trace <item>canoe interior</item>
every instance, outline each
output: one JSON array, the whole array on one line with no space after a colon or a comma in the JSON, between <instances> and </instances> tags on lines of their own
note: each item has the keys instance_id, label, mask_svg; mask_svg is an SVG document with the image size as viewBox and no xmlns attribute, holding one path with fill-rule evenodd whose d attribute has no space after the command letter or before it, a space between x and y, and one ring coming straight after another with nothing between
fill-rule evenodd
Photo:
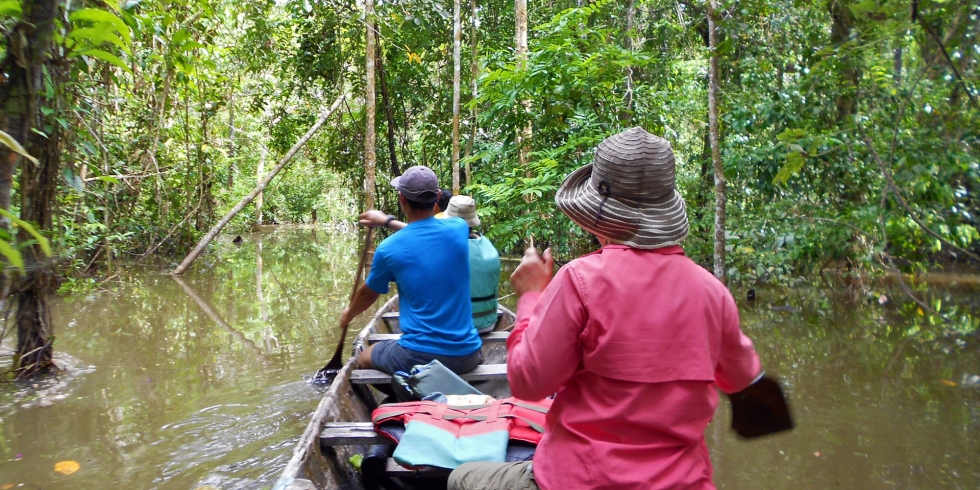
<instances>
[{"instance_id":1,"label":"canoe interior","mask_svg":"<svg viewBox=\"0 0 980 490\"><path fill-rule=\"evenodd\" d=\"M339 422L369 422L371 413L385 396L367 385L354 385L349 381L357 356L368 346L368 335L399 333L396 320L392 322L393 329L381 318L387 314L389 321L397 308L398 300L396 295L384 304L369 323L358 335L353 344L351 356L327 390L318 405L309 424L295 447L292 457L275 485L273 490L359 490L364 488L357 470L348 461L356 454L367 454L367 445L338 446L321 449L319 436L326 423ZM502 342L485 342L483 348L484 364L506 364L506 344ZM499 398L510 397L510 389L506 379L473 383L483 393ZM513 326L516 316L509 310L500 306L500 317L494 331L510 330Z\"/></svg>"}]
</instances>

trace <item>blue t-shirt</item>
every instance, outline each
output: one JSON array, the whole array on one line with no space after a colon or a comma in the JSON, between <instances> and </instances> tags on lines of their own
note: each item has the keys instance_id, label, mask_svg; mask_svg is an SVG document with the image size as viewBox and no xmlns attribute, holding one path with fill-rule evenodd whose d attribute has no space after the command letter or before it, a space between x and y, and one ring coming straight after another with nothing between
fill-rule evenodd
<instances>
[{"instance_id":1,"label":"blue t-shirt","mask_svg":"<svg viewBox=\"0 0 980 490\"><path fill-rule=\"evenodd\" d=\"M421 352L452 356L469 355L481 348L482 342L473 326L470 299L468 225L460 218L441 219L429 218L411 223L385 240L377 247L366 286L382 295L388 292L390 282L395 282L398 286L401 336L399 343L404 347Z\"/></svg>"}]
</instances>

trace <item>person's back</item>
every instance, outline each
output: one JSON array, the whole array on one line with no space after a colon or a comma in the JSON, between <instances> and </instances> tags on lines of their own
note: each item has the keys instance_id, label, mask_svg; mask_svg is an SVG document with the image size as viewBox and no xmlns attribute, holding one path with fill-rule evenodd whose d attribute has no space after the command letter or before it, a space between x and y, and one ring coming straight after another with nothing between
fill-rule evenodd
<instances>
[{"instance_id":1,"label":"person's back","mask_svg":"<svg viewBox=\"0 0 980 490\"><path fill-rule=\"evenodd\" d=\"M357 289L348 307L341 313L340 324L342 329L390 289L389 283L396 282L399 292L400 325L403 333L398 340L382 340L367 347L358 355L357 366L363 369L377 369L390 374L399 371L409 371L415 366L436 360L455 372L464 374L482 363L481 340L472 326L469 286L468 227L461 219L434 220L435 204L441 194L436 175L426 166L413 166L390 182L398 190L399 206L408 219L408 225L376 210L369 210L361 214L359 220L362 225L376 227L396 227L402 230L383 241L376 250L369 275L364 285Z\"/></svg>"},{"instance_id":2,"label":"person's back","mask_svg":"<svg viewBox=\"0 0 980 490\"><path fill-rule=\"evenodd\" d=\"M469 227L469 262L473 325L479 333L484 333L493 329L497 320L497 298L499 289L500 265L499 253L488 239L474 230L482 224L476 212L476 205L474 199L468 196L459 195L451 198L445 216L462 218Z\"/></svg>"},{"instance_id":3,"label":"person's back","mask_svg":"<svg viewBox=\"0 0 980 490\"><path fill-rule=\"evenodd\" d=\"M500 260L498 251L486 237L480 235L469 239L470 291L472 303L472 311L473 325L480 334L493 329L497 320L498 297L500 270Z\"/></svg>"},{"instance_id":4,"label":"person's back","mask_svg":"<svg viewBox=\"0 0 980 490\"><path fill-rule=\"evenodd\" d=\"M403 333L399 343L407 348L426 353L455 356L469 354L478 349L482 343L470 326L471 309L470 300L468 226L462 219L438 219L431 218L411 223L403 229L384 240L375 253L374 268L366 284L373 290L383 293L388 291L388 282L395 282L398 288L400 317L399 323Z\"/></svg>"},{"instance_id":5,"label":"person's back","mask_svg":"<svg viewBox=\"0 0 980 490\"><path fill-rule=\"evenodd\" d=\"M712 488L710 464L702 433L714 414L718 399L714 386L716 379L722 389L747 385L759 370L758 358L750 354L752 346L739 330L737 309L727 289L705 270L685 257L679 246L644 251L620 245L607 245L599 252L572 261L555 275L562 297L541 296L531 322L538 321L553 308L589 319L583 330L578 322L546 321L548 327L537 331L524 345L549 345L546 353L533 349L516 353L516 357L546 355L535 364L547 367L546 371L514 369L510 376L514 395L526 399L537 399L549 395L551 372L573 373L561 386L550 413L544 437L534 458L534 475L543 488ZM581 351L580 368L570 365L577 362L573 350Z\"/></svg>"}]
</instances>

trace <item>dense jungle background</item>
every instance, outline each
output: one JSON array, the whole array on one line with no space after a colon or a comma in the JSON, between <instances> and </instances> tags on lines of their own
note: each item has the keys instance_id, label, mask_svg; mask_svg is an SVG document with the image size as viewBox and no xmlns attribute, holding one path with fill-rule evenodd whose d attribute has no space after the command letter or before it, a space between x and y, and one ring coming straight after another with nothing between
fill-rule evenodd
<instances>
[{"instance_id":1,"label":"dense jungle background","mask_svg":"<svg viewBox=\"0 0 980 490\"><path fill-rule=\"evenodd\" d=\"M685 251L708 268L716 260L716 183L721 176L728 220L720 222L723 268L715 274L746 283L815 284L833 277L948 269L976 269L980 252L980 181L978 81L980 2L933 0L727 0L716 3L664 0L514 2L415 0L368 3L340 0L173 1L0 0L0 130L0 207L6 210L0 252L8 259L7 292L19 308L12 324L27 330L45 327L43 291L85 291L128 264L150 258L164 270L174 264L235 204L244 198L342 93L345 99L260 196L235 216L224 232L242 233L257 225L317 222L351 226L357 211L369 205L395 213L397 204L388 180L413 164L433 167L449 189L456 169L460 192L476 197L486 233L503 253L519 253L529 236L552 245L561 261L591 247L589 237L553 208L553 192L570 171L590 161L592 149L605 137L637 124L670 140L678 157L678 178L692 224ZM720 175L713 171L709 117L709 66L713 54L717 63ZM716 47L712 51L708 11L717 27ZM461 108L454 129L454 84ZM49 345L42 334L30 347L45 350Z\"/></svg>"}]
</instances>

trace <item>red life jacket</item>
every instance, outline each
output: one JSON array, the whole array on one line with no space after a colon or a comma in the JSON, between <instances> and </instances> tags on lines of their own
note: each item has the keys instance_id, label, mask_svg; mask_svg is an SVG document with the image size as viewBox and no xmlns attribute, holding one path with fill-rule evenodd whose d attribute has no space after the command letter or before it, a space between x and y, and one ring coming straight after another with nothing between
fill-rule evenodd
<instances>
[{"instance_id":1,"label":"red life jacket","mask_svg":"<svg viewBox=\"0 0 980 490\"><path fill-rule=\"evenodd\" d=\"M372 421L378 433L399 443L398 437L385 429L386 425L404 426L410 421L418 421L441 428L458 436L482 434L497 430L504 424L510 435L510 439L537 444L543 435L546 415L552 404L552 398L529 402L510 397L487 404L470 406L451 407L445 404L429 401L415 401L382 405L372 412Z\"/></svg>"},{"instance_id":2,"label":"red life jacket","mask_svg":"<svg viewBox=\"0 0 980 490\"><path fill-rule=\"evenodd\" d=\"M452 469L465 462L503 462L507 456L510 441L520 441L537 445L543 434L546 414L552 403L551 398L535 402L525 402L511 397L482 405L454 407L431 401L417 401L382 405L373 412L372 419L376 432L400 444L392 455L399 464L410 467L431 466Z\"/></svg>"}]
</instances>

